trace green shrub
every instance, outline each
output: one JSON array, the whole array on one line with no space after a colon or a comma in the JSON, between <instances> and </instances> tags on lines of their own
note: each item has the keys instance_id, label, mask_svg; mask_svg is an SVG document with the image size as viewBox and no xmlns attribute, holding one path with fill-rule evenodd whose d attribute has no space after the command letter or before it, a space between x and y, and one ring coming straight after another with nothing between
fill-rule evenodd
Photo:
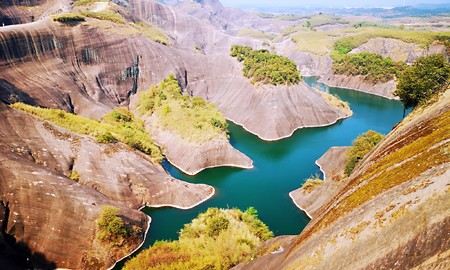
<instances>
[{"instance_id":1,"label":"green shrub","mask_svg":"<svg viewBox=\"0 0 450 270\"><path fill-rule=\"evenodd\" d=\"M108 2L108 0L75 0L74 3L75 6L81 6L88 5L98 2Z\"/></svg>"},{"instance_id":2,"label":"green shrub","mask_svg":"<svg viewBox=\"0 0 450 270\"><path fill-rule=\"evenodd\" d=\"M97 142L102 143L116 143L118 140L110 133L112 132L106 131L106 132L94 135Z\"/></svg>"},{"instance_id":3,"label":"green shrub","mask_svg":"<svg viewBox=\"0 0 450 270\"><path fill-rule=\"evenodd\" d=\"M55 21L63 23L76 23L85 21L85 17L83 15L74 13L63 13L54 16L53 19Z\"/></svg>"},{"instance_id":4,"label":"green shrub","mask_svg":"<svg viewBox=\"0 0 450 270\"><path fill-rule=\"evenodd\" d=\"M243 62L244 67L243 70L244 76L251 79L253 83L259 83L277 85L290 85L299 83L301 79L300 73L297 68L296 64L286 57L281 56L271 53L266 50L254 50L249 47L236 45L231 47L231 56L237 58L238 62Z\"/></svg>"},{"instance_id":5,"label":"green shrub","mask_svg":"<svg viewBox=\"0 0 450 270\"><path fill-rule=\"evenodd\" d=\"M41 119L49 121L57 125L76 133L82 134L94 137L98 143L114 143L119 141L150 156L154 162L161 162L163 158L161 151L146 131L145 131L143 123L140 119L135 118L131 112L124 108L117 108L104 116L101 121L98 121L69 113L61 110L35 107L21 103L16 103L10 106L31 114Z\"/></svg>"},{"instance_id":6,"label":"green shrub","mask_svg":"<svg viewBox=\"0 0 450 270\"><path fill-rule=\"evenodd\" d=\"M142 115L147 115L156 114L161 125L177 133L185 138L195 142L203 142L215 138L219 135L226 136L228 127L227 121L214 105L199 97L192 97L183 95L176 79L172 74L158 85L151 87L148 91L140 92L137 108L138 112Z\"/></svg>"},{"instance_id":7,"label":"green shrub","mask_svg":"<svg viewBox=\"0 0 450 270\"><path fill-rule=\"evenodd\" d=\"M94 19L110 21L114 23L123 24L125 24L125 19L118 13L110 10L107 10L103 11L96 12L92 11L83 11L82 14L83 15L86 17L94 18Z\"/></svg>"},{"instance_id":8,"label":"green shrub","mask_svg":"<svg viewBox=\"0 0 450 270\"><path fill-rule=\"evenodd\" d=\"M333 72L337 74L341 74L353 76L360 75L364 76L365 80L375 83L382 82L386 82L393 79L403 70L405 65L401 63L395 63L389 58L384 58L381 56L373 53L365 52L353 54L348 54L339 59L334 61L333 66Z\"/></svg>"},{"instance_id":9,"label":"green shrub","mask_svg":"<svg viewBox=\"0 0 450 270\"><path fill-rule=\"evenodd\" d=\"M118 243L123 241L123 239L127 238L131 233L130 229L126 226L123 219L118 216L119 209L111 206L104 206L101 211L99 217L96 221L97 229L96 235L99 240L114 243Z\"/></svg>"},{"instance_id":10,"label":"green shrub","mask_svg":"<svg viewBox=\"0 0 450 270\"><path fill-rule=\"evenodd\" d=\"M148 270L165 269L193 269L197 270L204 269L229 269L238 264L249 260L256 255L257 250L263 241L274 236L268 229L257 217L257 212L253 207L244 212L236 209L226 209L210 208L193 220L190 224L186 224L179 234L179 240L170 242L158 242L148 249L142 252L137 256L126 263L124 269L130 269L137 270L144 269Z\"/></svg>"},{"instance_id":11,"label":"green shrub","mask_svg":"<svg viewBox=\"0 0 450 270\"><path fill-rule=\"evenodd\" d=\"M433 95L447 88L449 84L450 72L450 66L446 59L441 55L432 55L430 56L418 58L412 66L407 67L403 73L399 77L397 88L394 94L400 98L406 108L415 106L419 104L427 102Z\"/></svg>"},{"instance_id":12,"label":"green shrub","mask_svg":"<svg viewBox=\"0 0 450 270\"><path fill-rule=\"evenodd\" d=\"M347 158L345 170L345 173L348 177L352 173L358 162L362 160L366 154L370 152L384 137L383 135L378 133L370 130L365 133L359 136L353 141L352 145L347 154Z\"/></svg>"},{"instance_id":13,"label":"green shrub","mask_svg":"<svg viewBox=\"0 0 450 270\"><path fill-rule=\"evenodd\" d=\"M79 182L80 178L80 174L77 171L73 170L72 170L69 176L70 179L76 182Z\"/></svg>"}]
</instances>

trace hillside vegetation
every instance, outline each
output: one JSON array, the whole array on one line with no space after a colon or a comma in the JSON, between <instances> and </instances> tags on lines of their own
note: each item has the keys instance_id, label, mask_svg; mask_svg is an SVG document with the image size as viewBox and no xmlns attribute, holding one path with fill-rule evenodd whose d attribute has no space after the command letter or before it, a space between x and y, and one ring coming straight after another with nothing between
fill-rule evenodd
<instances>
[{"instance_id":1,"label":"hillside vegetation","mask_svg":"<svg viewBox=\"0 0 450 270\"><path fill-rule=\"evenodd\" d=\"M103 206L98 218L96 221L97 228L96 233L96 238L104 242L115 244L120 246L130 235L134 233L132 228L129 227L122 218L118 215L119 209L115 207L109 206Z\"/></svg>"},{"instance_id":2,"label":"hillside vegetation","mask_svg":"<svg viewBox=\"0 0 450 270\"><path fill-rule=\"evenodd\" d=\"M370 40L370 39L378 37L398 39L410 43L415 43L425 47L429 45L436 40L442 41L450 38L450 32L415 31L396 28L368 27L362 27L355 31L355 33L337 40L334 46L334 51L333 56L335 57L339 55L347 54L347 53Z\"/></svg>"},{"instance_id":3,"label":"hillside vegetation","mask_svg":"<svg viewBox=\"0 0 450 270\"><path fill-rule=\"evenodd\" d=\"M226 209L210 208L206 212L201 214L189 224L186 224L179 234L179 240L170 242L157 242L150 248L142 252L126 264L124 270L154 270L158 269L175 270L202 270L206 269L210 270L229 269L242 262L250 260L256 253L258 248L262 242L271 238L273 234L264 223L259 220L255 208L250 208L244 212L237 209Z\"/></svg>"},{"instance_id":4,"label":"hillside vegetation","mask_svg":"<svg viewBox=\"0 0 450 270\"><path fill-rule=\"evenodd\" d=\"M333 62L333 72L336 74L340 74L354 76L360 75L364 76L364 79L373 83L386 82L395 78L405 68L405 64L401 63L396 63L389 57L385 58L377 54L366 52L360 52L362 53L350 54L345 55L341 58L337 59Z\"/></svg>"},{"instance_id":5,"label":"hillside vegetation","mask_svg":"<svg viewBox=\"0 0 450 270\"><path fill-rule=\"evenodd\" d=\"M277 85L289 85L298 84L301 80L300 73L295 63L286 57L277 55L265 50L254 50L250 47L236 45L231 47L231 56L237 58L238 62L243 62L244 67L243 72L244 76L251 79L253 83L257 83Z\"/></svg>"},{"instance_id":6,"label":"hillside vegetation","mask_svg":"<svg viewBox=\"0 0 450 270\"><path fill-rule=\"evenodd\" d=\"M334 42L334 38L331 33L323 31L317 31L305 30L305 27L297 31L293 29L294 33L291 38L298 46L299 50L319 55L325 55L333 49Z\"/></svg>"},{"instance_id":7,"label":"hillside vegetation","mask_svg":"<svg viewBox=\"0 0 450 270\"><path fill-rule=\"evenodd\" d=\"M158 85L154 86L140 94L137 106L138 112L142 115L147 115L156 114L160 123L164 127L175 132L184 138L197 142L207 141L221 135L226 136L228 125L225 118L215 106L200 97L192 97L183 95L177 80L172 74Z\"/></svg>"},{"instance_id":8,"label":"hillside vegetation","mask_svg":"<svg viewBox=\"0 0 450 270\"><path fill-rule=\"evenodd\" d=\"M74 23L81 22L85 21L85 17L83 15L75 13L63 13L53 16L53 20L58 22L65 23Z\"/></svg>"},{"instance_id":9,"label":"hillside vegetation","mask_svg":"<svg viewBox=\"0 0 450 270\"><path fill-rule=\"evenodd\" d=\"M450 83L450 65L443 55L430 55L432 56L422 57L417 59L412 66L407 67L403 73L399 77L397 88L394 94L400 98L406 108L413 107L427 102L436 94L446 89Z\"/></svg>"},{"instance_id":10,"label":"hillside vegetation","mask_svg":"<svg viewBox=\"0 0 450 270\"><path fill-rule=\"evenodd\" d=\"M134 117L127 109L121 108L116 109L104 116L102 120L98 121L63 111L64 110L41 108L32 106L22 103L16 103L10 106L35 116L43 120L46 120L56 125L76 133L91 136L99 143L114 143L119 141L150 156L153 161L158 163L162 161L163 157L159 148L153 141L151 137L145 132L142 121Z\"/></svg>"},{"instance_id":11,"label":"hillside vegetation","mask_svg":"<svg viewBox=\"0 0 450 270\"><path fill-rule=\"evenodd\" d=\"M75 0L74 3L75 6L82 6L89 5L93 4L97 2L109 2L109 0Z\"/></svg>"},{"instance_id":12,"label":"hillside vegetation","mask_svg":"<svg viewBox=\"0 0 450 270\"><path fill-rule=\"evenodd\" d=\"M358 163L384 138L384 136L374 131L369 130L365 133L357 137L353 142L351 147L348 152L347 156L347 160L345 169L345 173L348 177L351 174Z\"/></svg>"}]
</instances>

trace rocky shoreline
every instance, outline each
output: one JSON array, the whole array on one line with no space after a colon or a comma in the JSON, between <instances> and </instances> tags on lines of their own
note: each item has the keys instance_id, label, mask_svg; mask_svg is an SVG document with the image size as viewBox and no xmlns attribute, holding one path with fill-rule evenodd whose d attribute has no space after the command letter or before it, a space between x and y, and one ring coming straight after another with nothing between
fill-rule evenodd
<instances>
[{"instance_id":1,"label":"rocky shoreline","mask_svg":"<svg viewBox=\"0 0 450 270\"><path fill-rule=\"evenodd\" d=\"M343 177L346 159L346 154L349 147L332 147L320 158L315 162L322 172L324 176L323 182L312 190L306 190L302 187L289 193L290 198L291 198L296 206L307 214L311 219L319 215L318 210L330 200L345 182L341 181Z\"/></svg>"}]
</instances>

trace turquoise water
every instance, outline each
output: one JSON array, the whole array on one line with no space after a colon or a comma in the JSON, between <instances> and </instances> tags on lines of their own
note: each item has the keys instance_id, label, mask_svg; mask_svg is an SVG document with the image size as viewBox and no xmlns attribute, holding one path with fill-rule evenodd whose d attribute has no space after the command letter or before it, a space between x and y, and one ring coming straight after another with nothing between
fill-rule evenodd
<instances>
[{"instance_id":1,"label":"turquoise water","mask_svg":"<svg viewBox=\"0 0 450 270\"><path fill-rule=\"evenodd\" d=\"M165 164L166 170L174 177L193 183L204 183L215 187L216 193L214 197L194 209L188 210L179 210L170 208L151 209L147 208L143 211L152 217L152 224L143 248L148 247L157 240L172 240L177 239L177 232L182 228L183 224L188 223L200 213L211 207L232 208L236 207L244 210L251 206L257 208L261 219L265 222L276 235L299 234L309 221L307 215L297 208L288 196L289 192L301 186L304 180L312 175L321 174L319 169L314 162L329 148L333 146L347 146L360 134L370 129L386 134L402 119L403 109L400 101L394 101L346 89L336 88L329 88L324 85L317 83L315 78L305 78L306 82L310 85L338 96L343 100L349 103L353 111L353 116L328 127L302 129L298 131L290 138L275 142L265 142L236 125L230 123L230 133L232 145L250 157L254 162L255 169L249 170L244 170L232 168L218 168L206 170L195 176L187 176L169 164Z\"/></svg>"}]
</instances>

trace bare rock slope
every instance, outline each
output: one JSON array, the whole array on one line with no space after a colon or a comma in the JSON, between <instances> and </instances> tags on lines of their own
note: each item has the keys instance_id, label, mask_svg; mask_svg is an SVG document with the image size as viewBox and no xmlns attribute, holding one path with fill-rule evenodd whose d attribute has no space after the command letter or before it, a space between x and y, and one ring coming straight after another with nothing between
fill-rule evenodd
<instances>
[{"instance_id":1,"label":"bare rock slope","mask_svg":"<svg viewBox=\"0 0 450 270\"><path fill-rule=\"evenodd\" d=\"M450 205L449 189L450 179L450 158L448 151L450 144L450 126L448 120L450 116L450 89L436 103L424 109L416 110L399 125L368 155L345 182L337 194L322 206L307 227L284 252L264 256L245 265L241 265L236 269L447 269L449 261L450 231L448 209Z\"/></svg>"},{"instance_id":2,"label":"bare rock slope","mask_svg":"<svg viewBox=\"0 0 450 270\"><path fill-rule=\"evenodd\" d=\"M136 209L143 205L156 206L166 205L181 208L193 207L213 195L215 189L206 185L196 185L182 182L167 175L160 165L155 165L145 156L120 144L98 144L88 137L76 135L9 108L0 103L1 124L0 147L1 164L0 169L0 196L2 201L9 204L11 214L5 231L13 236L17 241L25 243L33 252L45 254L46 259L61 267L80 269L85 267L87 262L95 261L98 267L103 268L111 265L116 260L129 253L141 243L150 219ZM120 249L110 249L99 244L95 237L96 223L102 205L111 205L121 208L120 214L130 223L140 228L142 233L127 246ZM79 174L78 182L68 178L73 171Z\"/></svg>"}]
</instances>

